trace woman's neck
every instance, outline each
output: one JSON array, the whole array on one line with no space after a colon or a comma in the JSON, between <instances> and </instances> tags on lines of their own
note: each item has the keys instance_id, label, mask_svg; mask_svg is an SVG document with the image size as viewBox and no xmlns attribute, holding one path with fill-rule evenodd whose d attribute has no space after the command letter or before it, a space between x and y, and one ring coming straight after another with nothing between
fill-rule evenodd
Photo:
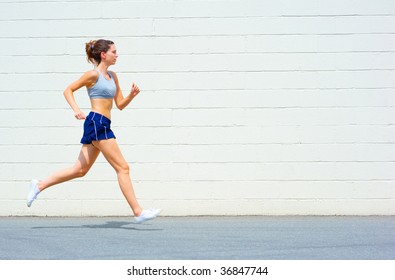
<instances>
[{"instance_id":1,"label":"woman's neck","mask_svg":"<svg viewBox=\"0 0 395 280\"><path fill-rule=\"evenodd\" d=\"M108 72L109 65L103 64L105 63L100 63L97 67L98 70L102 73L103 73L103 74Z\"/></svg>"}]
</instances>

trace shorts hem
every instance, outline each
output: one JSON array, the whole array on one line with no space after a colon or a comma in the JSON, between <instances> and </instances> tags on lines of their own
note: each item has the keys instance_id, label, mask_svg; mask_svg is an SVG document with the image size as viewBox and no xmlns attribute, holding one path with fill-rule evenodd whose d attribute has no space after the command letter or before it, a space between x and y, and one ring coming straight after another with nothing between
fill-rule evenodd
<instances>
[{"instance_id":1,"label":"shorts hem","mask_svg":"<svg viewBox=\"0 0 395 280\"><path fill-rule=\"evenodd\" d=\"M97 139L87 140L81 140L80 143L83 144L92 144L93 141L99 141L112 139L116 139L116 137L114 136L112 137L111 137L99 139L95 140Z\"/></svg>"}]
</instances>

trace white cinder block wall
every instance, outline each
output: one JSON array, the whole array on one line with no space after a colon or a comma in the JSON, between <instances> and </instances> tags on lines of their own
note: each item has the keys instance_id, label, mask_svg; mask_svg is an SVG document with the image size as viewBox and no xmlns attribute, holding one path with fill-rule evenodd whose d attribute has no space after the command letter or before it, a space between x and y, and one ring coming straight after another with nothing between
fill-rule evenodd
<instances>
[{"instance_id":1,"label":"white cinder block wall","mask_svg":"<svg viewBox=\"0 0 395 280\"><path fill-rule=\"evenodd\" d=\"M0 98L0 215L127 215L131 213L118 187L115 173L102 156L85 178L54 187L42 193L30 210L25 205L28 183L34 177L43 178L52 172L71 165L79 153L83 122L75 120L62 94L66 86L92 67L85 60L84 43L90 39L107 38L115 41L120 55L118 63L112 69L118 73L125 94L134 80L143 90L126 110L113 112L113 126L122 150L131 167L136 192L144 207L161 207L164 215L395 215L395 2L391 0L328 1L324 0L268 0L178 1L170 0L128 1L80 0L72 1L0 0ZM77 100L85 112L89 113L89 100L84 88L75 93Z\"/></svg>"}]
</instances>

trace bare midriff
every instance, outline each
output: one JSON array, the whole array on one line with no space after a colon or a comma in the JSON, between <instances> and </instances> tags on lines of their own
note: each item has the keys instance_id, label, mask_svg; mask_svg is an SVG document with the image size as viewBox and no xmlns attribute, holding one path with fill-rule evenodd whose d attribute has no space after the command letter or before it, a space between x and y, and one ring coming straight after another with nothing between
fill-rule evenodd
<instances>
[{"instance_id":1,"label":"bare midriff","mask_svg":"<svg viewBox=\"0 0 395 280\"><path fill-rule=\"evenodd\" d=\"M94 112L98 113L102 115L103 115L109 119L111 119L111 111L113 103L113 98L103 99L105 98L99 98L97 99L90 99L91 103L91 111Z\"/></svg>"}]
</instances>

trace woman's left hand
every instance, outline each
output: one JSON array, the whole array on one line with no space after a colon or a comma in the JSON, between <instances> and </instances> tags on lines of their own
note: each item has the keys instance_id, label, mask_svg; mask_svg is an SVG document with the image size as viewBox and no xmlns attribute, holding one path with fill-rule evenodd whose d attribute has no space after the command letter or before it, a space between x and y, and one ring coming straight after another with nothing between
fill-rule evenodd
<instances>
[{"instance_id":1,"label":"woman's left hand","mask_svg":"<svg viewBox=\"0 0 395 280\"><path fill-rule=\"evenodd\" d=\"M133 97L137 96L139 94L140 90L138 86L134 83L133 82L132 87L130 93L132 96Z\"/></svg>"}]
</instances>

